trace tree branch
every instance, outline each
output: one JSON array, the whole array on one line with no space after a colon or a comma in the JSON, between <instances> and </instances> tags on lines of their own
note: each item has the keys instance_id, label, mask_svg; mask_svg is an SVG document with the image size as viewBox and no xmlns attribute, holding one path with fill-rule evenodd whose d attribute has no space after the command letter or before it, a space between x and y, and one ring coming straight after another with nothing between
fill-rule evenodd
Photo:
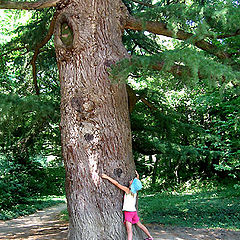
<instances>
[{"instance_id":1,"label":"tree branch","mask_svg":"<svg viewBox=\"0 0 240 240\"><path fill-rule=\"evenodd\" d=\"M36 66L36 61L37 55L35 55L36 52L35 52L32 59L31 62L32 67L33 81L34 86L36 94L37 95L41 94L40 93L40 91L37 83L37 79Z\"/></svg>"},{"instance_id":2,"label":"tree branch","mask_svg":"<svg viewBox=\"0 0 240 240\"><path fill-rule=\"evenodd\" d=\"M147 106L152 110L157 111L158 109L154 106L153 105L152 103L151 103L143 97L140 97L140 100Z\"/></svg>"},{"instance_id":3,"label":"tree branch","mask_svg":"<svg viewBox=\"0 0 240 240\"><path fill-rule=\"evenodd\" d=\"M37 79L36 64L37 57L41 48L50 40L52 35L53 35L54 29L54 28L58 14L56 13L54 13L53 18L52 18L48 32L46 36L43 40L42 42L41 42L36 46L34 54L30 62L32 66L33 81L36 93L36 95L39 95L40 93L39 88L37 83Z\"/></svg>"},{"instance_id":4,"label":"tree branch","mask_svg":"<svg viewBox=\"0 0 240 240\"><path fill-rule=\"evenodd\" d=\"M18 9L23 10L21 9L28 10L33 10L47 8L51 7L55 7L57 3L61 1L62 0L49 0L45 1L29 2L20 2L10 1L0 0L0 9Z\"/></svg>"},{"instance_id":5,"label":"tree branch","mask_svg":"<svg viewBox=\"0 0 240 240\"><path fill-rule=\"evenodd\" d=\"M183 77L187 75L187 76L191 76L191 72L189 68L186 66L178 64L174 64L174 65L170 67L172 68L165 70L175 76L179 77ZM151 70L162 71L165 63L164 61L155 61L152 63L150 62L147 67L147 69ZM146 70L146 64L141 62L134 58L130 58L129 61L129 65L133 65L137 67L138 68L145 68ZM198 72L198 75L199 79L203 79L203 75Z\"/></svg>"},{"instance_id":6,"label":"tree branch","mask_svg":"<svg viewBox=\"0 0 240 240\"><path fill-rule=\"evenodd\" d=\"M152 110L158 111L156 110L159 110L155 107L154 107L152 103L151 103L142 96L137 96L135 91L127 84L126 86L128 97L129 113L133 113L132 112L137 102L140 100Z\"/></svg>"},{"instance_id":7,"label":"tree branch","mask_svg":"<svg viewBox=\"0 0 240 240\"><path fill-rule=\"evenodd\" d=\"M126 87L128 98L128 105L129 113L133 113L132 112L136 104L139 99L136 95L135 91L127 84Z\"/></svg>"},{"instance_id":8,"label":"tree branch","mask_svg":"<svg viewBox=\"0 0 240 240\"><path fill-rule=\"evenodd\" d=\"M144 30L152 33L161 35L169 37L175 37L180 40L186 40L194 37L194 35L190 33L187 33L181 30L180 30L176 33L168 29L167 28L167 24L161 22L147 21L143 22L145 21L138 19L132 16L129 16L126 23L125 28L126 29L136 30L140 31ZM230 58L230 54L227 53L222 51L218 50L216 46L203 40L201 40L195 42L195 46L216 56L221 59L225 59Z\"/></svg>"}]
</instances>

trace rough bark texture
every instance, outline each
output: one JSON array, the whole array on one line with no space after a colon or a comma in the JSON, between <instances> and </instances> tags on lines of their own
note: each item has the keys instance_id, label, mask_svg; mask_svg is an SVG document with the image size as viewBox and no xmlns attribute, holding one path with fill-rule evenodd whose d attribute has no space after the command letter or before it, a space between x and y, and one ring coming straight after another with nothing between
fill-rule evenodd
<instances>
[{"instance_id":1,"label":"rough bark texture","mask_svg":"<svg viewBox=\"0 0 240 240\"><path fill-rule=\"evenodd\" d=\"M66 171L66 186L68 206L70 217L70 229L68 239L94 239L105 240L112 239L117 240L126 239L125 227L122 222L122 203L123 193L109 182L101 178L101 173L106 173L121 183L126 185L133 176L135 167L132 155L131 137L126 88L125 84L114 82L109 76L110 65L114 63L128 55L122 43L121 37L124 24L125 12L125 7L120 0L70 0L58 6L58 16L55 28L55 44L61 84L61 121L62 149ZM141 239L137 232L134 239Z\"/></svg>"},{"instance_id":2,"label":"rough bark texture","mask_svg":"<svg viewBox=\"0 0 240 240\"><path fill-rule=\"evenodd\" d=\"M57 3L61 1L59 0L50 0L42 1L42 0L34 2L29 2L25 1L21 2L20 1L16 2L17 1L12 1L0 0L0 9L18 9L33 10L47 8L51 7L56 6Z\"/></svg>"}]
</instances>

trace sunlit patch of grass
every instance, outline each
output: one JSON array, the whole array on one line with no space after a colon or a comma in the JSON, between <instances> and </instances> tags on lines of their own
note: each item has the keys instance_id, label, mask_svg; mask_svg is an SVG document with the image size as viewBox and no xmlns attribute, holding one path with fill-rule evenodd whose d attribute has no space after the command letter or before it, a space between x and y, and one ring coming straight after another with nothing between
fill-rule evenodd
<instances>
[{"instance_id":1,"label":"sunlit patch of grass","mask_svg":"<svg viewBox=\"0 0 240 240\"><path fill-rule=\"evenodd\" d=\"M190 194L184 192L178 193L180 194L166 192L162 193L148 194L141 194L139 201L139 212L145 223L154 223L186 227L207 228L223 228L236 230L240 230L240 191L236 191L232 186L228 186L228 187L213 191L197 191L195 194L193 190Z\"/></svg>"}]
</instances>

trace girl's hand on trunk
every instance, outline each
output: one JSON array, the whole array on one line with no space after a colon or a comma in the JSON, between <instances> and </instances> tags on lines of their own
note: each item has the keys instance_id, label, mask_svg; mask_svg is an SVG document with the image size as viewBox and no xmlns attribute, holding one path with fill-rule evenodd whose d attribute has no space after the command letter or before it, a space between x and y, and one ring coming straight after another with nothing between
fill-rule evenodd
<instances>
[{"instance_id":1,"label":"girl's hand on trunk","mask_svg":"<svg viewBox=\"0 0 240 240\"><path fill-rule=\"evenodd\" d=\"M135 171L136 175L136 178L139 179L139 175L137 171Z\"/></svg>"},{"instance_id":2,"label":"girl's hand on trunk","mask_svg":"<svg viewBox=\"0 0 240 240\"><path fill-rule=\"evenodd\" d=\"M108 179L109 178L106 174L102 174L102 178L104 179Z\"/></svg>"}]
</instances>

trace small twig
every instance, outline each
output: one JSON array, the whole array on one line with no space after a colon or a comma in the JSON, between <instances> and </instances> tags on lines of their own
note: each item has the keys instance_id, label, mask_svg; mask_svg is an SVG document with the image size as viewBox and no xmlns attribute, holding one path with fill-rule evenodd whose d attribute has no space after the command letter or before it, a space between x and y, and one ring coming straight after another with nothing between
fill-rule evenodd
<instances>
[{"instance_id":1,"label":"small twig","mask_svg":"<svg viewBox=\"0 0 240 240\"><path fill-rule=\"evenodd\" d=\"M149 7L154 8L155 6L151 4L142 2L143 1L133 0L132 1L141 5Z\"/></svg>"},{"instance_id":2,"label":"small twig","mask_svg":"<svg viewBox=\"0 0 240 240\"><path fill-rule=\"evenodd\" d=\"M153 104L148 101L143 97L140 97L140 100L152 110L157 111L158 109L157 108L153 106Z\"/></svg>"},{"instance_id":3,"label":"small twig","mask_svg":"<svg viewBox=\"0 0 240 240\"><path fill-rule=\"evenodd\" d=\"M231 34L218 35L217 38L218 39L222 39L236 36L240 35L240 29L238 29L235 33Z\"/></svg>"},{"instance_id":4,"label":"small twig","mask_svg":"<svg viewBox=\"0 0 240 240\"><path fill-rule=\"evenodd\" d=\"M36 93L37 96L38 94L39 96L40 92L37 82L36 66L36 61L37 55L35 55L36 51L34 54L34 55L31 61L32 68L33 80L34 85Z\"/></svg>"}]
</instances>

